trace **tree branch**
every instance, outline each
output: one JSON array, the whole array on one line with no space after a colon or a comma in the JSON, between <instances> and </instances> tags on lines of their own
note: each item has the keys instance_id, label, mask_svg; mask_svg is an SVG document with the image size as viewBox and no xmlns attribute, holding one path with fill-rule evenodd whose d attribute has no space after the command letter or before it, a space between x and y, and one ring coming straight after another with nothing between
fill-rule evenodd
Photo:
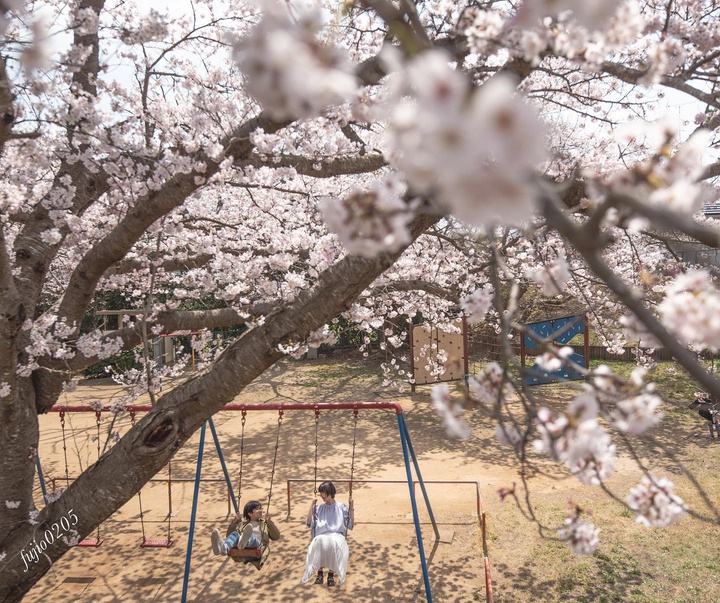
<instances>
[{"instance_id":1,"label":"tree branch","mask_svg":"<svg viewBox=\"0 0 720 603\"><path fill-rule=\"evenodd\" d=\"M156 406L131 428L119 442L73 482L58 500L47 505L38 515L36 527L25 521L3 541L3 549L9 559L19 558L21 550L30 542L36 529L42 532L73 509L78 521L74 527L83 538L138 492L212 415L237 396L248 385L284 355L278 351L278 345L304 341L312 333L349 308L358 295L395 262L404 249L392 254L384 254L374 259L348 255L323 272L313 287L300 293L294 302L268 316L264 323L249 331L227 349L207 372L187 381L161 397ZM23 572L22 563L6 563L3 569L5 575L2 582L21 592L31 587L71 547L57 540L39 562ZM412 241L439 219L421 215L410 226ZM8 595L0 585L0 599Z\"/></svg>"},{"instance_id":2,"label":"tree branch","mask_svg":"<svg viewBox=\"0 0 720 603\"><path fill-rule=\"evenodd\" d=\"M583 257L594 274L604 282L617 297L640 321L672 354L675 358L711 395L720 397L720 382L698 363L695 355L686 348L669 332L643 303L642 298L631 290L602 259L599 252L603 245L597 238L593 239L585 228L579 228L568 219L549 197L543 197L542 208L548 224L568 240Z\"/></svg>"}]
</instances>

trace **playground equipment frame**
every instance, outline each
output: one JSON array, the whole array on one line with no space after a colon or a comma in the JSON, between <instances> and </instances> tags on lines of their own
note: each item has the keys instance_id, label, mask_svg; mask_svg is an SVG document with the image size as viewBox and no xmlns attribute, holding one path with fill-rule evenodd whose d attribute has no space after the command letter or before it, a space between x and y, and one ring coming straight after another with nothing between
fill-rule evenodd
<instances>
[{"instance_id":1,"label":"playground equipment frame","mask_svg":"<svg viewBox=\"0 0 720 603\"><path fill-rule=\"evenodd\" d=\"M220 411L258 412L263 411L277 411L280 417L287 411L312 411L316 413L326 410L351 410L355 412L369 410L391 410L395 412L402 449L407 481L399 483L407 483L410 498L427 603L432 603L432 594L429 581L427 560L423 544L415 488L419 483L435 536L435 545L433 552L439 541L440 535L417 459L406 423L402 408L398 403L386 402L358 402L354 403L272 403L248 405L240 404L227 404ZM193 499L183 580L181 603L186 603L190 572L194 536L201 479L202 463L207 426L209 425L221 465L232 504L237 513L239 508L214 424L211 416L201 427L193 495ZM486 543L486 533L485 514L482 510L479 487L475 481L477 492L477 501L484 557L487 603L493 603L492 587ZM111 412L110 406L99 407L78 405L79 406L52 406L51 412L65 413L72 412ZM129 412L147 412L153 408L149 405L132 405L123 409ZM46 491L40 462L38 457L36 464L44 498L47 503ZM290 480L288 480L288 512L290 499ZM413 479L413 467L417 478ZM352 480L357 483L368 480ZM447 481L443 483L457 483Z\"/></svg>"}]
</instances>

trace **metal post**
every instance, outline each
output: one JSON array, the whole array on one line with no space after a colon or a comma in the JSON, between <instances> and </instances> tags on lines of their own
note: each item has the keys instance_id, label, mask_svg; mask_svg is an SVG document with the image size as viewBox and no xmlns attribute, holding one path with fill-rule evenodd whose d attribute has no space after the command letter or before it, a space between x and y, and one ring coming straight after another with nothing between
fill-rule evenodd
<instances>
[{"instance_id":1,"label":"metal post","mask_svg":"<svg viewBox=\"0 0 720 603\"><path fill-rule=\"evenodd\" d=\"M199 494L201 472L205 438L206 428L207 423L203 423L200 433L200 441L198 449L198 456L192 507L191 518L188 536L188 540L182 592L181 603L186 603L192 552L193 539Z\"/></svg>"},{"instance_id":2,"label":"metal post","mask_svg":"<svg viewBox=\"0 0 720 603\"><path fill-rule=\"evenodd\" d=\"M224 458L221 447L212 418L211 416L208 421L215 444L218 455L228 488L229 495L236 513L240 512L239 511L238 503L235 497L230 478Z\"/></svg>"},{"instance_id":3,"label":"metal post","mask_svg":"<svg viewBox=\"0 0 720 603\"><path fill-rule=\"evenodd\" d=\"M422 477L416 455L415 455L410 436L407 426L403 418L402 424L410 456L413 462L415 468L415 472L418 479L425 502L436 537L439 541L440 535L425 485L425 483Z\"/></svg>"},{"instance_id":4,"label":"metal post","mask_svg":"<svg viewBox=\"0 0 720 603\"><path fill-rule=\"evenodd\" d=\"M407 434L404 422L404 417L399 413L397 417L404 459L411 502L418 546L420 557L427 602L432 603L432 597L430 587L427 565L422 538L422 536L413 484L413 478L409 460L406 435Z\"/></svg>"},{"instance_id":5,"label":"metal post","mask_svg":"<svg viewBox=\"0 0 720 603\"><path fill-rule=\"evenodd\" d=\"M39 458L39 456L35 456L35 462L37 470L39 482L41 487L43 497L45 505L48 505L48 500L45 482Z\"/></svg>"}]
</instances>

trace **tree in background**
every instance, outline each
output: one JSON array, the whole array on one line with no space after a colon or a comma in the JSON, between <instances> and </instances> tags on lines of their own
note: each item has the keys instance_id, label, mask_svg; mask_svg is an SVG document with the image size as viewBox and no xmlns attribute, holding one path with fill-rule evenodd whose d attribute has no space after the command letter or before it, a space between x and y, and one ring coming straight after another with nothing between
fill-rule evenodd
<instances>
[{"instance_id":1,"label":"tree in background","mask_svg":"<svg viewBox=\"0 0 720 603\"><path fill-rule=\"evenodd\" d=\"M67 550L133 496L204 422L284 355L297 354L330 338L328 326L340 316L364 329L379 329L417 315L441 324L459 304L472 321L492 321L503 345L501 359L471 380L471 393L522 463L532 441L588 483L601 484L614 465L615 449L598 416L626 435L641 435L659 420L657 398L639 370L628 384L606 371L588 373L586 390L559 417L540 407L518 378L509 337L530 315L522 300L542 295L561 304L572 298L586 308L608 347L622 346L621 320L630 340L661 343L714 396L720 387L689 348L720 348L714 269L687 269L669 244L678 239L718 248L717 228L695 214L713 195L712 181L720 169L710 156L718 124L717 80L720 33L714 1L420 2L369 0L306 9L298 4L257 6L191 0L163 11L140 11L133 2L102 0L27 2L0 0L2 39L0 69L0 493L0 601L18 601ZM55 500L37 512L32 496L39 419L87 366L135 348L144 369L126 374L129 394L116 409L147 393L155 407ZM154 336L179 332L201 332L195 343L202 367L161 395L148 347ZM647 475L626 499L641 521L664 526L688 512L668 480ZM19 560L22 547L74 508L75 537L55 542L27 572ZM137 312L112 333L81 327L84 318L112 294ZM681 92L700 106L693 130L657 120L665 89ZM559 531L576 552L591 552L598 532L576 512ZM433 396L450 429L466 435L448 391L438 386ZM244 335L210 346L210 329L244 324ZM565 362L566 353L546 342L541 363L551 369ZM523 414L503 402L511 388L521 396ZM403 337L388 328L386 346L400 348Z\"/></svg>"}]
</instances>

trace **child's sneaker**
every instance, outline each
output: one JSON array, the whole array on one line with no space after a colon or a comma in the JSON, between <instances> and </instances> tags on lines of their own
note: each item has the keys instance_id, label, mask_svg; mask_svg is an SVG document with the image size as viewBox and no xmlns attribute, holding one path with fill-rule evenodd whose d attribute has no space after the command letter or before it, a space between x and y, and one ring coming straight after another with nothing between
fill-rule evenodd
<instances>
[{"instance_id":1,"label":"child's sneaker","mask_svg":"<svg viewBox=\"0 0 720 603\"><path fill-rule=\"evenodd\" d=\"M225 543L223 539L221 539L219 531L215 528L212 532L211 537L212 548L215 555L227 555L227 548Z\"/></svg>"}]
</instances>

